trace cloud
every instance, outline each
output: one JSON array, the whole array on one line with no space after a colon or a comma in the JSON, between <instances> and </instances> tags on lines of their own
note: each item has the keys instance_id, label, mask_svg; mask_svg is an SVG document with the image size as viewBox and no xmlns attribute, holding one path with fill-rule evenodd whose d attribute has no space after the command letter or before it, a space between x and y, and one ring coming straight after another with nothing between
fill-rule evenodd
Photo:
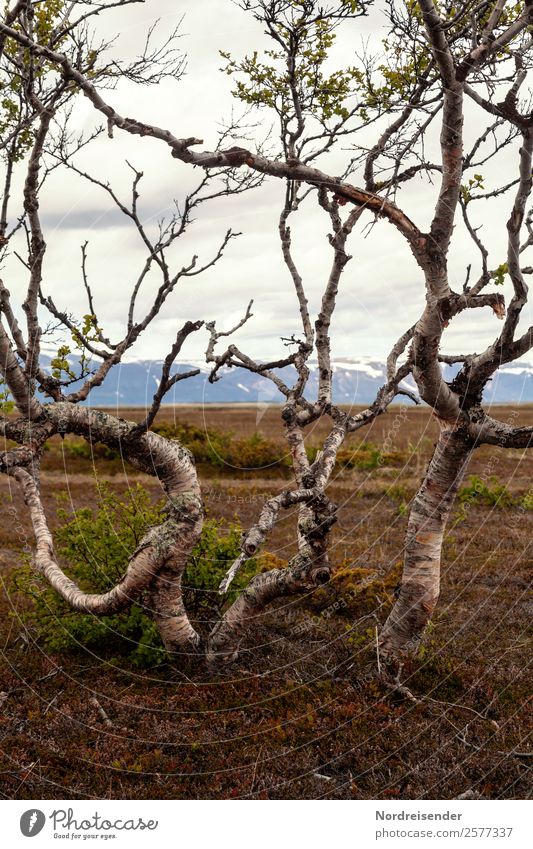
<instances>
[{"instance_id":1,"label":"cloud","mask_svg":"<svg viewBox=\"0 0 533 849\"><path fill-rule=\"evenodd\" d=\"M277 227L284 190L283 182L269 179L259 190L233 198L216 200L198 210L198 219L169 256L176 270L197 254L201 263L213 257L228 226L244 235L229 245L222 260L201 277L185 279L169 299L160 317L139 341L134 352L137 357L154 358L165 355L178 328L186 319L216 319L220 326L229 327L243 314L249 299L254 297L254 318L240 330L235 340L251 355L269 358L285 351L279 337L301 332L293 285L281 257ZM219 48L240 56L264 42L260 27L234 4L220 0L199 0L195 4L165 0L153 0L148 4L114 10L105 22L106 33L121 32L115 48L124 57L141 49L149 21L160 16L162 32L168 32L184 15L182 47L188 51L187 73L179 83L142 88L123 83L105 96L122 115L131 115L167 128L179 137L192 135L203 138L206 149L215 144L220 121L232 111L231 80L220 72ZM42 216L48 247L43 288L62 307L80 315L88 311L80 272L80 243L89 239L88 270L101 321L113 339L122 334L129 295L142 267L146 253L138 234L102 189L58 170L52 175L43 195ZM342 279L332 330L334 356L368 356L383 358L399 335L419 316L424 304L424 280L404 242L392 226L382 220L369 229L367 216L349 241L352 258ZM148 229L155 228L158 219L172 212L174 199L182 199L202 174L175 161L161 142L130 136L116 129L114 141L103 135L81 153L79 166L112 184L123 202L131 203L131 175L126 159L144 172L139 209ZM303 277L314 321L333 257L327 239L330 223L311 196L292 226L293 252ZM479 310L454 320L445 334L446 351L480 349L491 341L500 327L490 311ZM505 226L510 200L506 195L491 205L474 210L474 217L491 249L491 262L494 267L505 259ZM396 200L422 228L428 228L438 189L424 178L405 185ZM451 279L460 290L469 262L474 277L479 271L479 257L462 224L458 221L450 258ZM349 24L339 43L339 60L343 65L353 61L354 46L365 36L377 44L383 33L379 14ZM79 130L90 131L100 120L86 99L80 99L73 116ZM24 292L25 272L12 256L7 265L10 289ZM342 144L323 161L325 169L340 172L351 152ZM152 274L141 289L138 314L147 309L160 281ZM202 357L206 336L199 332L188 341L184 357ZM506 150L498 167L507 169L512 178L517 168L518 143ZM484 172L487 190L497 184L499 172L490 166ZM438 127L429 134L427 150L438 155ZM264 122L257 133L263 137L273 117L263 112L256 116ZM468 106L467 134L475 112ZM374 139L376 127L365 130L367 139ZM357 173L352 180L359 185L363 176Z\"/></svg>"}]
</instances>

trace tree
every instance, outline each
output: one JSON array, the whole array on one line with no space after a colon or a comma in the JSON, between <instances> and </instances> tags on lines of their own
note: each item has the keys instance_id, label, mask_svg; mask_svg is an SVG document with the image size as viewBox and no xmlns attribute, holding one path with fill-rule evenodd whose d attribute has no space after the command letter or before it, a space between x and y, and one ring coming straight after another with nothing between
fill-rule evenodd
<instances>
[{"instance_id":1,"label":"tree","mask_svg":"<svg viewBox=\"0 0 533 849\"><path fill-rule=\"evenodd\" d=\"M28 3L17 3L0 26L8 74L16 67L15 88L32 93L35 66L45 67L64 97L82 92L106 118L110 136L115 129L163 142L177 161L203 169L206 181L225 179L224 192L254 188L262 174L284 181L284 196L279 222L280 245L301 316L302 336L287 340L294 351L268 363L255 361L234 344L217 354L219 338L237 332L251 317L251 304L237 327L222 332L210 321L207 360L213 364L211 380L218 379L224 367L249 369L270 379L285 397L282 415L294 465L295 485L267 503L243 540L242 551L221 589L226 589L235 573L263 543L282 509L299 505L298 552L287 567L256 576L216 626L209 639L208 656L213 663L233 658L248 621L279 596L299 592L329 579L328 545L336 511L326 492L337 453L346 436L383 413L412 373L421 400L432 408L442 429L431 461L411 508L405 544L404 571L398 597L380 634L380 656L397 674L403 657L415 649L438 601L442 538L453 500L474 449L484 443L507 447L530 447L533 429L496 421L482 407L483 388L499 366L522 356L533 346L533 328L518 330L528 293L521 256L533 241L528 205L531 192L532 121L528 104L518 100L531 64L531 7L504 2L435 4L430 0L386 5L385 59L364 52L353 66L330 72L336 33L373 9L371 3L306 0L243 0L242 10L254 16L273 43L273 50L239 59L223 53L227 72L235 79L235 96L252 109L273 110L279 130L279 146L272 155L245 146L228 146L224 135L216 151L195 150L203 143L119 114L102 94L107 69L87 68L87 62L58 42L57 35L37 37L28 24ZM42 243L36 203L44 130L42 109L32 106L30 126L36 125L27 164L25 217L30 233L27 339L22 336L5 295L3 312L8 330L2 335L2 373L22 418L3 422L4 432L21 446L4 454L1 467L23 485L37 535L37 566L70 603L102 612L106 605L126 604L132 593L149 584L165 642L173 647L196 642L180 600L178 579L201 524L198 486L187 454L148 431L170 379L170 367L194 325L181 328L165 366L161 389L143 426L135 427L76 406L84 391L63 396L65 381L39 372L37 302L41 285ZM105 600L80 595L57 567L39 496L37 469L41 446L58 428L122 447L127 459L148 472L151 453L158 458L154 469L169 494L170 521L153 532L132 559L124 582ZM331 327L339 285L349 258L345 246L357 222L383 218L398 230L424 281L425 305L421 316L390 350L387 380L370 408L356 415L347 414L332 399ZM311 203L318 203L331 229L332 264L314 327L291 241L289 222ZM445 329L461 311L486 307L504 322L500 334L484 352L446 356L440 349ZM507 256L494 263L470 212L476 201L502 199L516 186L507 224ZM102 366L83 384L91 389L137 337L132 329L118 346L109 346L95 317L74 334L84 349L102 358ZM430 226L424 231L397 202L399 191L417 178L439 179ZM454 231L462 221L481 259L478 279L455 287L449 271ZM486 193L480 169L519 143L518 166L502 183ZM305 430L320 417L332 421L320 455L310 463L305 448ZM325 157L341 140L352 145L344 173L335 176L322 169ZM164 301L170 275L164 260L157 260L167 247L165 233L155 245L148 244L150 264L156 262L163 277L163 295L149 315L154 319ZM319 386L316 400L307 397L310 356L319 360ZM139 175L135 173L132 210L121 207L143 235L135 206ZM495 287L508 276L513 290L509 305ZM446 382L441 362L459 364L455 378ZM71 320L45 298L43 303L63 325ZM295 372L292 386L282 381L278 369L291 366ZM34 381L54 402L43 406L33 390ZM476 136L465 150L464 120ZM60 150L59 161L70 168L71 153ZM441 135L434 151L431 135L438 126ZM375 128L374 143L368 143L368 127ZM204 183L189 203L201 200ZM215 262L233 235L227 234ZM232 127L231 138L238 139L239 127ZM199 272L193 265L181 274Z\"/></svg>"},{"instance_id":2,"label":"tree","mask_svg":"<svg viewBox=\"0 0 533 849\"><path fill-rule=\"evenodd\" d=\"M0 371L5 387L3 413L14 404L21 417L2 419L2 434L20 445L1 454L0 469L20 483L31 516L36 540L35 567L76 611L107 615L128 607L141 593L145 594L166 648L196 648L200 640L189 621L181 599L180 577L190 553L201 535L203 511L194 463L187 449L148 430L165 395L177 382L199 373L199 369L171 374L172 367L188 337L203 327L203 320L187 321L179 328L165 361L157 391L145 420L138 425L81 405L160 313L172 292L186 279L199 275L218 262L235 235L230 229L222 235L217 252L203 261L195 255L178 267L171 248L186 237L198 208L221 195L236 194L254 187L260 180L254 175L230 174L216 170L204 175L171 217L152 228L143 223L140 207L142 173L132 167L131 199L123 202L112 186L79 169L76 155L102 133L102 127L85 138L70 130L73 101L79 92L75 85L33 50L22 49L11 39L2 42L3 109L2 152L5 165L1 236L4 261L11 251L24 266L27 286L24 302L15 305L8 289L1 283ZM39 492L39 464L46 441L56 434L77 433L91 442L101 442L120 451L133 466L158 478L167 496L167 519L159 526L149 530L134 553L124 579L105 595L85 594L60 570ZM46 294L46 243L41 222L40 199L48 177L58 168L68 169L104 191L135 229L146 253L142 268L132 272L131 294L126 309L124 337L112 342L101 327L89 278L87 242L81 248L81 279L86 291L88 311L82 318L75 318ZM64 49L76 71L108 88L124 77L142 85L156 85L164 78L180 79L184 61L176 46L176 32L167 37L162 46L152 46L155 31L149 30L143 54L129 65L105 62L107 43L94 43L89 30L90 18L106 10L100 4L38 3L18 3L5 17L19 37ZM71 339L59 346L49 374L41 365L41 342L44 331L39 313L40 306ZM10 222L12 184L20 169L25 172L21 207ZM153 300L144 314L138 304L143 283L159 278ZM25 332L18 323L16 306L21 306L27 319ZM221 131L221 145L232 134L231 126ZM129 6L127 0L112 5Z\"/></svg>"}]
</instances>

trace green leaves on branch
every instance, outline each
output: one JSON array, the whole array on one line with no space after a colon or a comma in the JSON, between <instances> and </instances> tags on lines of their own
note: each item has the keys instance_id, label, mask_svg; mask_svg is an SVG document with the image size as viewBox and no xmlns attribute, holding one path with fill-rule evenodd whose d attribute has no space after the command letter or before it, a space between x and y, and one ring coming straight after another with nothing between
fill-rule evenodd
<instances>
[{"instance_id":1,"label":"green leaves on branch","mask_svg":"<svg viewBox=\"0 0 533 849\"><path fill-rule=\"evenodd\" d=\"M392 100L399 97L404 100L408 100L419 82L421 74L428 68L431 58L429 50L421 50L410 56L406 52L404 46L397 43L393 44L386 38L382 43L389 64L379 64L378 69L385 83L378 87L372 86L371 81L367 80L367 93L366 97L368 105L380 105L384 108L388 108Z\"/></svg>"},{"instance_id":2,"label":"green leaves on branch","mask_svg":"<svg viewBox=\"0 0 533 849\"><path fill-rule=\"evenodd\" d=\"M472 178L469 179L468 184L462 184L460 191L463 202L466 206L473 198L472 191L476 189L484 190L483 177L481 174L474 174Z\"/></svg>"},{"instance_id":3,"label":"green leaves on branch","mask_svg":"<svg viewBox=\"0 0 533 849\"><path fill-rule=\"evenodd\" d=\"M31 147L33 140L33 135L29 127L24 124L24 118L22 108L22 101L16 92L20 85L12 81L8 85L0 80L0 91L3 95L0 101L0 137L3 139L11 137L11 142L8 147L10 159L15 163L23 159Z\"/></svg>"},{"instance_id":4,"label":"green leaves on branch","mask_svg":"<svg viewBox=\"0 0 533 849\"><path fill-rule=\"evenodd\" d=\"M505 277L508 272L508 263L503 263L497 267L491 274L493 281L496 285L503 285L504 283Z\"/></svg>"},{"instance_id":5,"label":"green leaves on branch","mask_svg":"<svg viewBox=\"0 0 533 849\"><path fill-rule=\"evenodd\" d=\"M127 567L129 558L150 526L158 524L162 519L163 504L153 505L148 494L139 484L120 499L105 483L98 486L98 504L96 509L82 508L71 512L58 508L59 526L55 532L56 554L66 565L69 575L87 592L105 593L121 580ZM134 604L125 613L99 617L81 614L75 611L43 580L36 577L29 560L16 570L13 577L14 589L33 599L31 605L26 607L21 621L44 646L47 650L61 652L81 647L113 653L115 657L126 654L132 665L141 667L154 665L166 659L156 626L140 604Z\"/></svg>"},{"instance_id":6,"label":"green leaves on branch","mask_svg":"<svg viewBox=\"0 0 533 849\"><path fill-rule=\"evenodd\" d=\"M79 352L79 358L82 374L85 374L90 365L91 358L87 356L85 343L93 343L98 342L103 330L97 324L97 317L93 314L87 314L83 316L83 321L79 331L75 330L72 331L72 338L75 345Z\"/></svg>"},{"instance_id":7,"label":"green leaves on branch","mask_svg":"<svg viewBox=\"0 0 533 849\"><path fill-rule=\"evenodd\" d=\"M47 0L35 6L34 19L34 39L40 43L47 43L55 30L62 20L66 12L69 5L65 0Z\"/></svg>"},{"instance_id":8,"label":"green leaves on branch","mask_svg":"<svg viewBox=\"0 0 533 849\"><path fill-rule=\"evenodd\" d=\"M55 357L51 361L51 374L55 379L60 380L65 376L72 379L75 379L75 375L67 358L71 351L70 347L66 345L61 345L58 349Z\"/></svg>"},{"instance_id":9,"label":"green leaves on branch","mask_svg":"<svg viewBox=\"0 0 533 849\"><path fill-rule=\"evenodd\" d=\"M102 331L98 325L96 316L92 314L85 314L79 328L74 327L71 332L72 340L81 371L80 375L76 376L68 357L73 351L69 345L64 344L59 347L55 356L51 361L51 373L54 378L60 380L75 380L85 375L90 367L91 357L87 355L86 343L98 342Z\"/></svg>"},{"instance_id":10,"label":"green leaves on branch","mask_svg":"<svg viewBox=\"0 0 533 849\"><path fill-rule=\"evenodd\" d=\"M33 121L32 110L28 108L27 91L30 79L35 96L41 97L43 81L48 71L56 69L42 59L31 55L29 50L23 49L11 39L7 38L3 47L4 61L0 70L0 134L3 144L3 154L13 163L21 161L27 154L32 146L34 137L31 127ZM54 32L64 19L71 4L63 0L45 0L41 3L29 4L32 14L28 21L17 19L11 23L12 28L30 35L37 44L49 45ZM54 39L54 48L59 50L66 37ZM5 3L5 15L8 7Z\"/></svg>"},{"instance_id":11,"label":"green leaves on branch","mask_svg":"<svg viewBox=\"0 0 533 849\"><path fill-rule=\"evenodd\" d=\"M253 2L242 4L265 28L275 47L262 53L256 51L237 60L229 52L219 51L226 64L221 70L235 79L234 96L248 106L275 109L286 131L289 121L303 122L310 117L325 125L332 121L345 122L352 114L369 121L371 110L380 113L402 104L412 96L431 61L430 50L424 47L408 53L400 40L392 38L383 40L385 61L377 66L371 58L363 58L358 65L348 65L335 70L331 69L337 27L341 19L363 13L369 4L337 3L335 10L313 0L293 0L279 3Z\"/></svg>"},{"instance_id":12,"label":"green leaves on branch","mask_svg":"<svg viewBox=\"0 0 533 849\"><path fill-rule=\"evenodd\" d=\"M260 59L257 51L241 60L235 60L229 52L219 51L228 64L222 69L227 75L243 77L236 80L236 87L233 92L234 96L248 105L273 108L286 121L296 116L295 97L303 116L309 115L324 123L334 117L345 119L350 115L346 101L353 94L354 84L361 85L364 79L362 71L352 66L326 74L325 65L335 38L332 21L317 20L309 24L302 23L284 50L267 50L264 54L266 61Z\"/></svg>"},{"instance_id":13,"label":"green leaves on branch","mask_svg":"<svg viewBox=\"0 0 533 849\"><path fill-rule=\"evenodd\" d=\"M4 379L0 377L0 414L6 414L12 412L15 406L6 383Z\"/></svg>"},{"instance_id":14,"label":"green leaves on branch","mask_svg":"<svg viewBox=\"0 0 533 849\"><path fill-rule=\"evenodd\" d=\"M465 206L472 200L480 197L480 195L474 195L472 191L478 190L484 191L483 175L479 174L475 174L469 179L468 184L462 184L460 189L462 202ZM500 264L497 268L490 272L490 277L495 285L503 285L505 281L505 277L508 272L508 264L505 262Z\"/></svg>"},{"instance_id":15,"label":"green leaves on branch","mask_svg":"<svg viewBox=\"0 0 533 849\"><path fill-rule=\"evenodd\" d=\"M435 9L440 19L446 23L446 32L449 39L455 45L458 57L463 55L471 49L474 35L479 35L486 27L493 12L494 4L490 2L477 4L463 3L451 3L446 0L434 0ZM507 0L500 12L497 24L494 28L491 37L492 41L515 22L524 12L524 0L509 3ZM423 21L419 0L406 0L406 7L411 18ZM508 46L504 46L495 56L499 57L509 54ZM518 31L516 38L511 41L511 45L519 43L523 35Z\"/></svg>"},{"instance_id":16,"label":"green leaves on branch","mask_svg":"<svg viewBox=\"0 0 533 849\"><path fill-rule=\"evenodd\" d=\"M30 599L17 614L18 619L49 652L82 649L100 652L112 662L143 668L155 666L170 659L163 647L157 628L152 619L149 598L141 597L127 610L118 614L99 616L81 614L73 610L40 576L36 576L30 561L27 557L24 564L13 572L13 588ZM56 552L69 575L87 592L105 593L121 580L127 568L129 559L148 529L165 519L164 502L153 503L149 493L139 483L121 497L106 484L98 484L98 502L94 509L85 507L70 511L58 509L59 526L55 532ZM218 592L220 581L240 552L243 530L239 523L209 519L205 523L201 539L193 550L183 581L184 598L189 611L203 623L212 616L217 618L221 609L232 602L259 568L266 569L280 565L281 561L273 555L265 554L248 562L226 597L221 597Z\"/></svg>"},{"instance_id":17,"label":"green leaves on branch","mask_svg":"<svg viewBox=\"0 0 533 849\"><path fill-rule=\"evenodd\" d=\"M59 51L69 35L59 36L59 31L66 22L72 4L66 0L43 0L43 2L31 4L31 15L15 19L11 25L15 31L26 33L37 45L50 46ZM6 55L14 60L14 66L18 66L23 74L23 68L31 69L33 78L38 79L44 75L52 66L42 59L31 55L30 51L26 49L21 49L19 45L7 38L3 49Z\"/></svg>"},{"instance_id":18,"label":"green leaves on branch","mask_svg":"<svg viewBox=\"0 0 533 849\"><path fill-rule=\"evenodd\" d=\"M0 70L0 135L3 141L10 139L7 151L10 161L17 162L24 158L33 143L33 134L30 128L35 118L34 107L29 109L28 91L32 89L34 97L44 102L51 89L49 77L63 85L57 67L29 50L21 48L13 39L6 38L3 48L3 61ZM35 44L48 47L58 52L72 47L72 35L64 31L68 26L73 4L67 0L43 0L42 2L28 4L28 8L10 24L12 28L29 36ZM79 42L76 46L75 63L78 69L92 78L103 72L95 67L101 51L90 48L88 34L81 29L78 34ZM72 82L65 85L65 92L73 92L77 87ZM4 4L4 16L7 12L8 4Z\"/></svg>"}]
</instances>

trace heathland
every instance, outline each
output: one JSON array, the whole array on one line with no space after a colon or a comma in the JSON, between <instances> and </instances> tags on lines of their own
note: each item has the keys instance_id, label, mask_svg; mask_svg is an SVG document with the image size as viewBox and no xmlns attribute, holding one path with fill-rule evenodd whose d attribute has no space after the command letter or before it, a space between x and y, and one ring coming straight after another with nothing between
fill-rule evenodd
<instances>
[{"instance_id":1,"label":"heathland","mask_svg":"<svg viewBox=\"0 0 533 849\"><path fill-rule=\"evenodd\" d=\"M186 657L170 658L137 651L131 630L125 637L120 624L71 626L51 605L48 618L36 614L50 598L36 585L24 585L31 531L20 495L8 477L1 478L0 574L2 578L0 716L0 787L3 798L523 798L531 796L531 667L531 584L533 511L532 460L525 451L485 446L474 454L446 533L440 605L418 653L403 670L405 692L387 690L377 677L376 630L386 617L399 579L408 510L434 444L438 426L427 409L395 407L351 439L341 453L329 494L340 507L331 550L335 571L332 582L307 596L279 602L252 624L238 663L227 673L213 676ZM163 407L155 426L168 436L180 438L194 453L202 486L210 536L200 568L189 572L188 599L201 631L223 602L213 589L237 543L239 531L253 523L264 501L291 483L278 406ZM54 437L43 459L42 482L46 508L62 553L73 550L73 519L80 534L102 527L102 514L114 502L125 505L120 522L159 497L156 483L124 464L119 454L72 437ZM295 513L283 514L255 568L283 564L294 551ZM499 418L518 424L533 424L533 406L494 409ZM103 558L117 547L113 522L101 536ZM325 431L322 423L309 436L309 452L317 451ZM142 410L120 410L124 418L140 418ZM149 498L139 500L139 483Z\"/></svg>"}]
</instances>

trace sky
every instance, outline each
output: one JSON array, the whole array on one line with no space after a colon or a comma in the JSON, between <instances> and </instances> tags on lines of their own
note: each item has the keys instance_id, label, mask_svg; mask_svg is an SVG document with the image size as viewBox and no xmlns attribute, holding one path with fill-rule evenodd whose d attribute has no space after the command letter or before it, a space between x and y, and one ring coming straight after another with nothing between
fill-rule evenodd
<instances>
[{"instance_id":1,"label":"sky","mask_svg":"<svg viewBox=\"0 0 533 849\"><path fill-rule=\"evenodd\" d=\"M253 317L232 339L250 356L269 360L287 351L280 339L300 332L299 315L291 281L281 257L277 227L285 186L272 178L255 191L233 198L222 198L200 208L197 218L171 256L177 270L197 254L199 265L213 257L228 227L243 234L230 243L220 263L201 276L184 280L170 297L160 315L128 356L154 360L165 356L179 327L187 320L216 320L219 330L230 328L243 316L250 298L254 298ZM104 94L117 112L166 127L177 137L195 136L204 140L204 150L215 147L218 129L234 107L231 78L221 72L220 48L238 57L266 45L260 26L230 0L148 0L143 4L107 13L105 35L119 34L112 50L119 58L133 57L140 48L150 24L158 18L161 37L180 23L180 47L187 56L187 69L181 81L140 88L128 83ZM47 180L40 205L47 247L43 290L61 307L79 316L87 312L80 267L80 245L88 240L88 271L99 319L110 338L121 337L129 294L143 264L144 252L138 234L100 188L58 170ZM353 233L347 249L352 256L342 280L331 333L333 356L341 359L384 358L397 338L416 320L424 307L423 278L401 236L384 220L370 228L368 215ZM200 178L200 172L174 160L162 142L137 138L116 130L112 141L105 134L84 150L77 161L81 168L110 183L123 200L129 200L132 179L126 160L144 172L139 203L141 217L149 229L156 225ZM311 198L292 225L294 257L303 278L312 313L316 316L331 261L328 221ZM498 320L488 308L457 316L445 333L443 350L448 353L480 352L501 329ZM479 202L473 216L491 250L489 267L495 267L505 260L505 225L512 199L511 192L493 205ZM343 30L332 61L339 67L354 62L354 53L365 42L378 49L385 34L379 9L369 18L350 22ZM419 178L399 193L398 202L422 230L428 227L439 187ZM453 237L450 265L452 286L460 290L470 261L474 278L479 270L478 254L460 225ZM503 154L497 168L484 170L486 190L517 174L517 142ZM88 132L100 121L89 101L81 98L72 116L77 130ZM8 289L22 293L26 279L20 264L12 255L1 272ZM202 360L208 336L202 331L189 338L179 358L186 361ZM319 164L331 174L340 173L351 151L339 147ZM259 139L267 134L275 116L263 111L252 116ZM479 127L479 111L467 107L466 137L472 141ZM159 282L152 277L141 292L140 307L148 304ZM524 314L521 329L532 321L531 308ZM436 150L436 137L429 137L428 145ZM354 184L363 185L358 173L351 178ZM373 140L376 130L368 128L366 137Z\"/></svg>"}]
</instances>

